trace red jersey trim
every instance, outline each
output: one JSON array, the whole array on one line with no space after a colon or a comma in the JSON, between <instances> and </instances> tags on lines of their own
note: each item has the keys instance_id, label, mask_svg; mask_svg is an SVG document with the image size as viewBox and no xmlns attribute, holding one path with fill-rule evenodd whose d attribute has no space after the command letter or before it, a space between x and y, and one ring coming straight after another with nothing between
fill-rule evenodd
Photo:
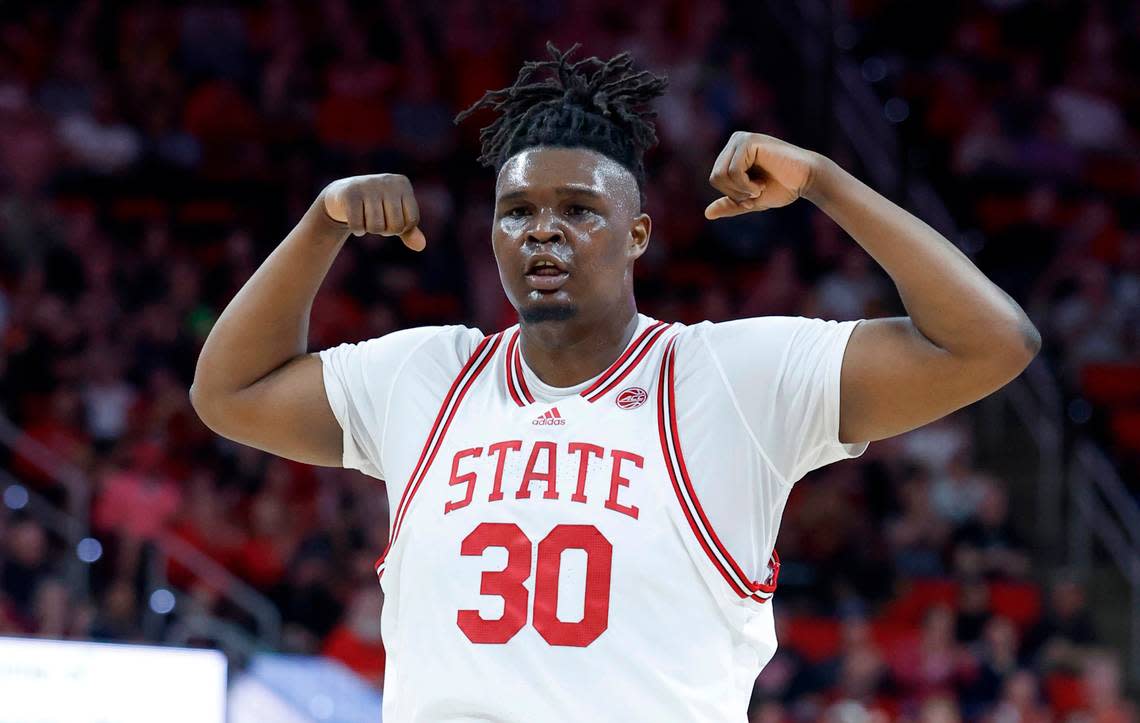
<instances>
[{"instance_id":1,"label":"red jersey trim","mask_svg":"<svg viewBox=\"0 0 1140 723\"><path fill-rule=\"evenodd\" d=\"M526 384L521 365L521 346L519 342L520 331L516 329L509 340L506 348L504 361L506 384L509 395L518 406L523 407L536 401Z\"/></svg>"},{"instance_id":2,"label":"red jersey trim","mask_svg":"<svg viewBox=\"0 0 1140 723\"><path fill-rule=\"evenodd\" d=\"M650 349L663 335L670 325L662 321L657 321L646 329L634 340L620 357L592 384L584 390L580 394L591 402L596 402L615 387L633 371L645 357Z\"/></svg>"},{"instance_id":3,"label":"red jersey trim","mask_svg":"<svg viewBox=\"0 0 1140 723\"><path fill-rule=\"evenodd\" d=\"M675 336L669 340L660 368L658 383L658 429L666 466L678 501L690 527L702 548L724 580L740 598L762 603L771 598L777 586L780 563L778 555L775 551L769 564L770 573L769 582L763 583L751 580L727 550L711 525L694 491L681 449L675 402Z\"/></svg>"},{"instance_id":4,"label":"red jersey trim","mask_svg":"<svg viewBox=\"0 0 1140 723\"><path fill-rule=\"evenodd\" d=\"M416 465L403 492L395 514L388 542L383 552L374 565L378 576L382 576L386 559L399 533L411 502L427 473L442 443L450 424L454 418L463 399L477 378L482 372L501 344L502 333L484 338L478 345L453 382L440 407Z\"/></svg>"}]
</instances>

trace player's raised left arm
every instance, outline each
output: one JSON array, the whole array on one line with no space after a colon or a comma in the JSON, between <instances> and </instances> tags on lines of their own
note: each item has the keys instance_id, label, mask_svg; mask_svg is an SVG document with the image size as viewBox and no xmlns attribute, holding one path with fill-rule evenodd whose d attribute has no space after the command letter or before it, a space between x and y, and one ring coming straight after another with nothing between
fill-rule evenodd
<instances>
[{"instance_id":1,"label":"player's raised left arm","mask_svg":"<svg viewBox=\"0 0 1140 723\"><path fill-rule=\"evenodd\" d=\"M836 222L879 263L895 283L909 317L864 320L853 330L844 356L841 375L839 441L846 443L878 440L906 432L987 396L1015 378L1033 359L1041 347L1040 334L1017 303L991 281L949 241L930 226L868 187L828 158L764 134L735 133L718 158L709 181L725 195L708 206L705 217L713 219L785 206L801 196L811 201Z\"/></svg>"}]
</instances>

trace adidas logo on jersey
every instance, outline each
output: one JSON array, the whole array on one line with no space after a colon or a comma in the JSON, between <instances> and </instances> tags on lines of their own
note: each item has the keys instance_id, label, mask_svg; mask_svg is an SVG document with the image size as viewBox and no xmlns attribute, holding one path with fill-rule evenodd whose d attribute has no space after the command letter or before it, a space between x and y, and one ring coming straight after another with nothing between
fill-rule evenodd
<instances>
[{"instance_id":1,"label":"adidas logo on jersey","mask_svg":"<svg viewBox=\"0 0 1140 723\"><path fill-rule=\"evenodd\" d=\"M532 425L544 426L542 425L557 426L562 426L566 423L559 413L557 407L554 407L532 421Z\"/></svg>"}]
</instances>

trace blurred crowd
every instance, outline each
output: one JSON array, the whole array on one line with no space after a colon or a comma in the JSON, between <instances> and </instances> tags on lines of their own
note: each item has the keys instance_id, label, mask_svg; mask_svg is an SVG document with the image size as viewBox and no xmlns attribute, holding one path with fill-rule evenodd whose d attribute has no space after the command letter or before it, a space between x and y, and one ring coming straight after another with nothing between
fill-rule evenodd
<instances>
[{"instance_id":1,"label":"blurred crowd","mask_svg":"<svg viewBox=\"0 0 1140 723\"><path fill-rule=\"evenodd\" d=\"M488 246L493 176L476 165L478 122L455 128L450 118L489 89L510 85L521 61L542 56L545 40L603 57L630 48L639 65L670 75L671 91L658 105L660 145L647 160L654 241L637 267L640 308L656 317L684 322L770 314L850 319L903 313L894 288L866 253L810 205L706 224L710 164L733 129L757 130L826 151L826 139L803 138L797 87L757 4L656 0L620 10L602 0L439 3L263 0L241 3L78 0L0 4L0 384L5 414L56 461L82 471L83 486L63 485L24 444L5 452L4 468L40 498L66 509L88 493L92 534L101 543L84 589L62 573L76 551L20 504L0 509L0 633L121 641L160 640L187 606L253 628L212 578L158 554L156 542L173 535L272 600L284 620L282 650L336 656L377 686L382 685L381 595L371 564L387 539L385 497L376 482L355 473L290 463L220 439L199 423L186 395L201 342L221 309L327 182L344 175L388 171L408 174L419 200L428 250L417 256L378 236L349 240L312 309L312 350L415 325L460 322L491 331L513 323ZM883 96L905 97L912 112L898 130L913 149L906 161L936 181L981 268L1032 313L1071 400L1070 421L1096 431L1129 470L1140 447L1140 243L1139 206L1140 12L1135 3L1063 0L932 3L846 0L847 43ZM809 475L792 494L781 533L780 652L757 681L751 720L1129 721L1137 712L1123 696L1120 662L1097 634L1080 575L1036 576L1025 520L1010 515L1009 481L980 464L968 411ZM149 596L155 579L181 592L173 613Z\"/></svg>"},{"instance_id":2,"label":"blurred crowd","mask_svg":"<svg viewBox=\"0 0 1140 723\"><path fill-rule=\"evenodd\" d=\"M989 276L1026 307L1042 332L1047 352L1070 395L1067 413L1073 423L1090 427L1112 449L1140 499L1140 359L1140 131L1140 6L1130 0L985 0L963 4L849 0L852 51L864 60L863 73L885 95L899 95L909 102L912 119L900 127L913 165L934 180L958 223L969 230L963 244Z\"/></svg>"}]
</instances>

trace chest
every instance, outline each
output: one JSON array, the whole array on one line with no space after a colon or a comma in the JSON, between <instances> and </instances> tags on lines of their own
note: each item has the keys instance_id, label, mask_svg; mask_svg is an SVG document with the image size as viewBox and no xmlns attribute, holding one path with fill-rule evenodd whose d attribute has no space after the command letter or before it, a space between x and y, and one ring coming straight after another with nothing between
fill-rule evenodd
<instances>
[{"instance_id":1,"label":"chest","mask_svg":"<svg viewBox=\"0 0 1140 723\"><path fill-rule=\"evenodd\" d=\"M538 402L521 407L494 393L494 389L476 389L451 418L432 459L419 461L406 456L400 465L410 478L416 461L421 463L423 480L405 512L434 519L434 527L505 516L526 520L610 521L620 526L635 525L660 504L661 482L664 475L656 412L648 391L636 386L637 391L625 398L635 400L619 406L612 398L596 403L577 396L549 403Z\"/></svg>"}]
</instances>

